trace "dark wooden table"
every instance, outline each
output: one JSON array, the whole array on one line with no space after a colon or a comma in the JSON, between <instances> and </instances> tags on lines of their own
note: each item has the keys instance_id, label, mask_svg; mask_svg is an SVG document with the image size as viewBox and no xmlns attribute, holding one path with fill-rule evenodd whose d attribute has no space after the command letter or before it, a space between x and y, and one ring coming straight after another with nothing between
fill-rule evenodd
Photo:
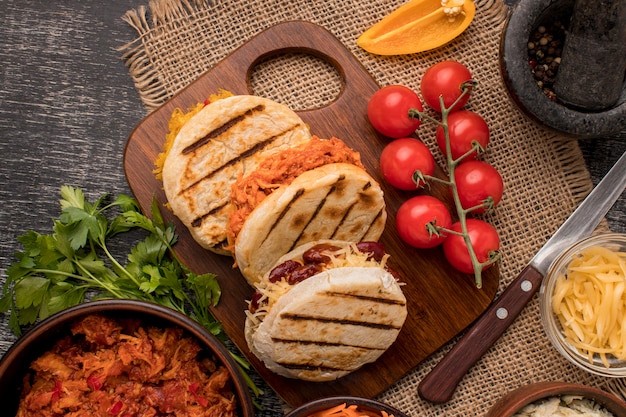
<instances>
[{"instance_id":1,"label":"dark wooden table","mask_svg":"<svg viewBox=\"0 0 626 417\"><path fill-rule=\"evenodd\" d=\"M4 282L7 268L14 259L12 254L21 248L15 238L30 229L40 232L49 232L52 219L59 216L59 188L64 184L81 187L91 200L105 193L130 193L123 171L122 160L126 140L134 127L147 114L116 48L135 38L136 32L121 19L125 11L146 4L147 0L118 0L110 2L57 0L0 0L3 22L0 26L0 192L0 282ZM598 181L626 149L626 126L619 137L580 141L594 183ZM607 216L611 229L626 233L626 196L622 197ZM15 339L8 330L6 317L0 316L0 356Z\"/></svg>"}]
</instances>

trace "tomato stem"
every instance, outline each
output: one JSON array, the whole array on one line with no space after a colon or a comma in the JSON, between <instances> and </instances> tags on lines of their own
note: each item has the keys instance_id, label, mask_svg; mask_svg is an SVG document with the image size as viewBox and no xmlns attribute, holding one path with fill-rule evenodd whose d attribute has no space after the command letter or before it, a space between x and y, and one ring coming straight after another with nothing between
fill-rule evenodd
<instances>
[{"instance_id":1,"label":"tomato stem","mask_svg":"<svg viewBox=\"0 0 626 417\"><path fill-rule=\"evenodd\" d=\"M461 101L465 96L471 92L472 88L476 85L475 81L471 80L462 84L462 93L448 108L444 104L443 96L440 96L441 120L440 125L443 130L446 143L446 148L447 162L449 182L453 199L458 216L462 235L468 251L469 256L473 265L475 284L478 289L482 288L482 270L488 265L496 261L491 259L485 263L481 263L478 259L469 234L467 226L467 214L477 208L464 209L461 203L455 177L455 167L472 153L477 151L475 143L472 150L468 152L456 159L453 159L449 131L448 116L457 103Z\"/></svg>"},{"instance_id":2,"label":"tomato stem","mask_svg":"<svg viewBox=\"0 0 626 417\"><path fill-rule=\"evenodd\" d=\"M446 234L451 235L463 236L463 233L448 228L442 227L437 227L437 229L441 234L441 232L445 232Z\"/></svg>"},{"instance_id":3,"label":"tomato stem","mask_svg":"<svg viewBox=\"0 0 626 417\"><path fill-rule=\"evenodd\" d=\"M483 209L486 212L490 211L494 209L495 205L493 197L489 196L487 198L483 200L480 204L464 209L465 213L470 213L479 210Z\"/></svg>"},{"instance_id":4,"label":"tomato stem","mask_svg":"<svg viewBox=\"0 0 626 417\"><path fill-rule=\"evenodd\" d=\"M425 180L426 184L427 184L432 181L441 183L446 185L451 186L451 181L446 180L438 177L428 175L424 175L420 173L421 175L418 177L424 180ZM415 179L416 174L414 172L413 178ZM420 172L419 171L415 171L418 172Z\"/></svg>"},{"instance_id":5,"label":"tomato stem","mask_svg":"<svg viewBox=\"0 0 626 417\"><path fill-rule=\"evenodd\" d=\"M474 270L475 284L478 289L482 288L482 266L478 259L472 243L470 237L467 226L467 212L462 206L459 195L455 177L455 168L462 160L464 156L455 160L452 156L451 143L449 139L448 118L451 109L454 108L454 104L448 108L444 107L443 97L440 97L441 112L442 118L442 125L446 141L446 151L447 157L448 173L451 191L458 216L463 238L465 242ZM470 90L464 89L460 97L463 97Z\"/></svg>"},{"instance_id":6,"label":"tomato stem","mask_svg":"<svg viewBox=\"0 0 626 417\"><path fill-rule=\"evenodd\" d=\"M442 227L436 225L436 221L429 223L426 224L426 228L428 232L431 237L434 235L437 236L441 236L441 233L444 232L448 233L451 232L449 229Z\"/></svg>"},{"instance_id":7,"label":"tomato stem","mask_svg":"<svg viewBox=\"0 0 626 417\"><path fill-rule=\"evenodd\" d=\"M472 141L472 148L454 161L458 164L459 163L468 157L473 154L477 155L485 151L485 150L481 144L477 141ZM446 136L447 141L448 140L448 136Z\"/></svg>"},{"instance_id":8,"label":"tomato stem","mask_svg":"<svg viewBox=\"0 0 626 417\"><path fill-rule=\"evenodd\" d=\"M438 235L443 232L463 237L473 268L476 288L482 288L482 271L487 267L498 261L500 257L500 251L491 251L487 260L481 263L472 244L467 224L468 214L480 209L491 210L495 205L492 197L487 198L480 204L466 209L462 206L455 177L455 168L463 161L473 155L482 153L486 149L477 141L472 141L472 149L455 159L452 153L448 118L453 109L469 94L478 83L474 80L469 80L461 84L461 93L449 107L445 107L443 96L439 96L441 120L436 119L421 111L414 109L409 109L409 117L432 121L442 128L445 139L445 148L448 176L448 180L426 175L417 170L412 176L416 186L422 183L429 184L430 181L436 181L450 187L461 230L460 232L441 227L434 224L426 225L429 233Z\"/></svg>"},{"instance_id":9,"label":"tomato stem","mask_svg":"<svg viewBox=\"0 0 626 417\"><path fill-rule=\"evenodd\" d=\"M412 176L412 180L416 187L416 188L420 188L424 186L430 186L429 182L432 177L428 175L423 174L421 170L415 170Z\"/></svg>"},{"instance_id":10,"label":"tomato stem","mask_svg":"<svg viewBox=\"0 0 626 417\"><path fill-rule=\"evenodd\" d=\"M410 118L417 118L422 121L427 120L434 123L438 124L442 123L438 120L432 117L427 114L416 109L411 108L408 112Z\"/></svg>"}]
</instances>

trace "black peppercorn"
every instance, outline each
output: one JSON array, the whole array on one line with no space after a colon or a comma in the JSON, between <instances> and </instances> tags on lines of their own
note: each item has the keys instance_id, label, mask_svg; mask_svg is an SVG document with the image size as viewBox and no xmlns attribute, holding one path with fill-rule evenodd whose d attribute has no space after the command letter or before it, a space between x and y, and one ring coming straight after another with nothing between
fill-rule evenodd
<instances>
[{"instance_id":1,"label":"black peppercorn","mask_svg":"<svg viewBox=\"0 0 626 417\"><path fill-rule=\"evenodd\" d=\"M538 26L530 35L528 43L528 57L531 71L538 86L550 100L556 101L556 95L553 87L560 62L562 47L566 34L566 28L558 19L550 24Z\"/></svg>"}]
</instances>

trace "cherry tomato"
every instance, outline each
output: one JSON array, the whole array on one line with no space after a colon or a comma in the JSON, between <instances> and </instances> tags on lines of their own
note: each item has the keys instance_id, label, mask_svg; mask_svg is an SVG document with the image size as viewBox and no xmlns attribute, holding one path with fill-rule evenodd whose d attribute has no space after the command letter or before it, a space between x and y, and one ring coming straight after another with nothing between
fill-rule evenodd
<instances>
[{"instance_id":1,"label":"cherry tomato","mask_svg":"<svg viewBox=\"0 0 626 417\"><path fill-rule=\"evenodd\" d=\"M503 191L503 181L501 176L497 170L489 164L482 161L473 160L464 162L458 165L454 171L455 180L458 194L462 207L465 209L485 204L486 200L491 196L491 203L487 206L481 207L471 212L476 213L484 213L488 207L494 207L500 202Z\"/></svg>"},{"instance_id":2,"label":"cherry tomato","mask_svg":"<svg viewBox=\"0 0 626 417\"><path fill-rule=\"evenodd\" d=\"M422 112L423 108L420 98L414 91L407 87L399 85L391 85L382 88L373 95L368 103L367 114L371 124L380 133L391 138L399 138L408 136L414 132L422 122L417 118L413 118L409 117L409 109L415 109Z\"/></svg>"},{"instance_id":3,"label":"cherry tomato","mask_svg":"<svg viewBox=\"0 0 626 417\"><path fill-rule=\"evenodd\" d=\"M401 138L391 141L383 150L380 157L380 166L381 172L386 181L396 188L404 190L414 190L423 187L425 183L418 178L417 184L413 178L414 174L418 171L423 175L433 176L435 166L435 161L433 156L427 146L423 144L420 140L412 138Z\"/></svg>"},{"instance_id":4,"label":"cherry tomato","mask_svg":"<svg viewBox=\"0 0 626 417\"><path fill-rule=\"evenodd\" d=\"M437 198L427 195L420 195L411 198L403 203L398 210L396 218L396 227L401 239L406 243L417 248L431 248L440 245L446 238L445 233L437 234L432 234L430 229L434 229L434 227L442 227L447 229L452 225L450 213L446 206Z\"/></svg>"},{"instance_id":5,"label":"cherry tomato","mask_svg":"<svg viewBox=\"0 0 626 417\"><path fill-rule=\"evenodd\" d=\"M490 254L499 249L500 241L498 234L494 227L482 220L476 219L466 219L466 223L471 244L476 254L478 261L482 263L490 259ZM443 243L443 249L445 257L452 266L463 273L473 274L474 270L466 243L462 235L450 234ZM451 230L461 233L461 226L459 222L455 222L451 227ZM483 268L488 270L489 265Z\"/></svg>"},{"instance_id":6,"label":"cherry tomato","mask_svg":"<svg viewBox=\"0 0 626 417\"><path fill-rule=\"evenodd\" d=\"M462 156L471 151L475 141L483 150L487 147L490 137L489 127L483 118L478 114L474 112L466 110L462 110L448 114L448 126L448 131L452 156L453 159L458 159ZM438 126L436 133L436 138L438 146L444 154L447 155L445 132L442 126ZM475 151L466 156L470 159L475 159L478 153Z\"/></svg>"},{"instance_id":7,"label":"cherry tomato","mask_svg":"<svg viewBox=\"0 0 626 417\"><path fill-rule=\"evenodd\" d=\"M472 77L468 68L459 62L453 61L442 61L427 69L422 78L421 83L421 93L425 103L436 111L441 112L440 96L443 96L444 107L449 108L462 93L464 83L472 83ZM465 94L455 106L452 110L458 110L462 108L469 99L470 94Z\"/></svg>"}]
</instances>

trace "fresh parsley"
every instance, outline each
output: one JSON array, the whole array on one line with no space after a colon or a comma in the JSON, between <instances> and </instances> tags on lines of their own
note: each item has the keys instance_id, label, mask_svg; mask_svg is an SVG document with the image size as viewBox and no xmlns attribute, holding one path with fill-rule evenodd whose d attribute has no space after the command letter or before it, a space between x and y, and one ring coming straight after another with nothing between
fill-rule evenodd
<instances>
[{"instance_id":1,"label":"fresh parsley","mask_svg":"<svg viewBox=\"0 0 626 417\"><path fill-rule=\"evenodd\" d=\"M41 234L31 230L17 238L24 250L15 254L17 260L9 266L0 301L0 312L10 312L9 327L19 337L23 328L66 308L82 303L87 296L91 299L113 298L142 300L159 304L180 312L195 320L223 341L227 339L219 322L214 319L208 308L218 303L221 292L215 273L195 274L179 262L172 248L177 240L174 225L165 223L155 199L151 206L151 219L142 214L137 202L129 196L121 195L110 201L109 195L103 195L93 203L89 203L81 189L68 186L61 186L61 216L54 220L52 234ZM111 252L111 247L117 234L143 230L146 236L131 248L123 265ZM262 393L246 372L241 372L256 397ZM240 367L248 371L251 367L241 356L230 353Z\"/></svg>"},{"instance_id":2,"label":"fresh parsley","mask_svg":"<svg viewBox=\"0 0 626 417\"><path fill-rule=\"evenodd\" d=\"M215 274L194 274L177 260L172 249L177 239L173 224L165 224L156 202L151 205L151 219L142 214L135 199L122 194L110 202L106 194L92 204L87 201L82 189L62 186L60 203L62 211L59 219L54 220L52 234L45 234L29 231L17 238L25 250L14 255L18 259L7 270L7 277L0 300L0 312L10 312L9 327L19 337L23 327L66 308L83 302L88 294L92 299L105 298L119 298L149 301L169 307L191 317L217 336L223 336L221 326L210 314L209 307L217 304L221 293ZM111 254L110 246L117 235L135 229L144 229L148 235L132 247L124 265Z\"/></svg>"}]
</instances>

